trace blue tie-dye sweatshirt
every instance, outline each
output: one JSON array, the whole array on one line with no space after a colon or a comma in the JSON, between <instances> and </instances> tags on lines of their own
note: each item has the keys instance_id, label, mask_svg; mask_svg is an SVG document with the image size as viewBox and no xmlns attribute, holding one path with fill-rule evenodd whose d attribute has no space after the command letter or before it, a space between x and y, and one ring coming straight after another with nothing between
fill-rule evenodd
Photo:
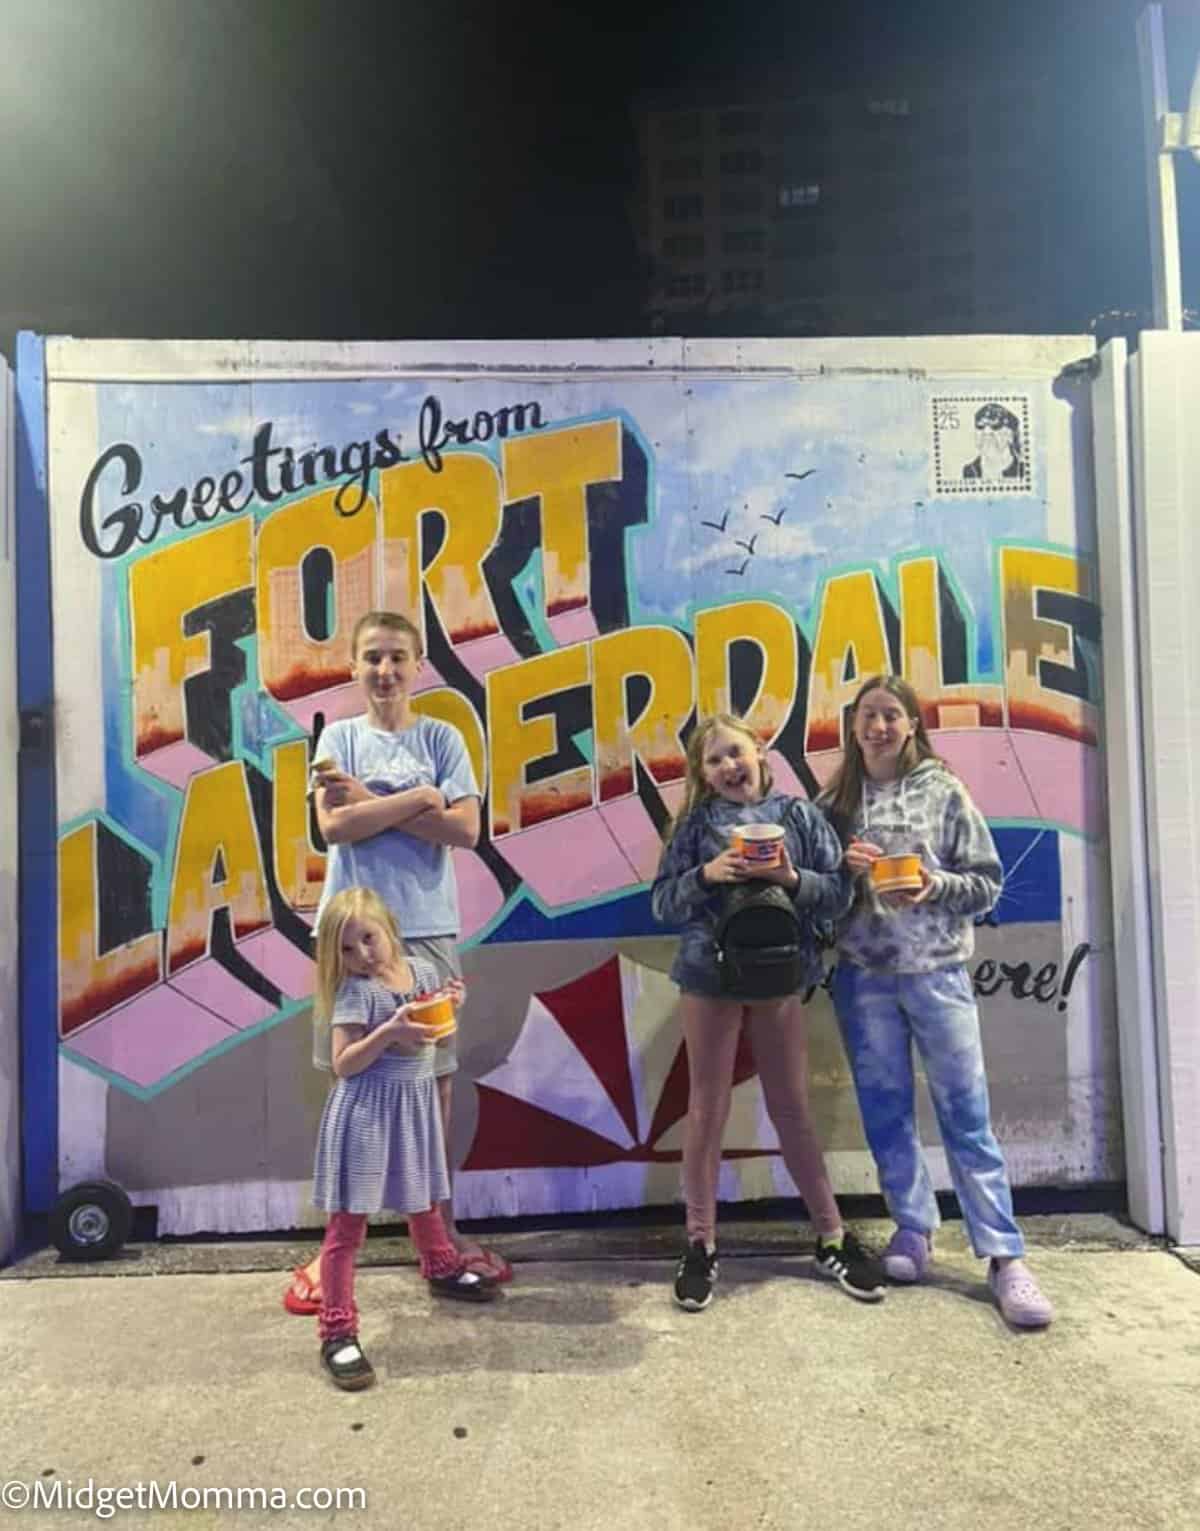
<instances>
[{"instance_id":1,"label":"blue tie-dye sweatshirt","mask_svg":"<svg viewBox=\"0 0 1200 1531\"><path fill-rule=\"evenodd\" d=\"M800 878L791 896L798 910L808 917L803 927L804 969L802 988L817 982L822 975L816 924L836 918L850 907L851 879L841 864L841 849L834 833L814 804L773 792L757 804L739 804L716 796L706 798L680 823L665 850L650 894L655 919L681 928L680 943L670 976L684 991L718 997L722 992L714 938L728 886L705 887L700 880L700 867L730 846L729 832L735 825L754 822L778 824L785 828L787 852Z\"/></svg>"},{"instance_id":2,"label":"blue tie-dye sweatshirt","mask_svg":"<svg viewBox=\"0 0 1200 1531\"><path fill-rule=\"evenodd\" d=\"M902 973L929 972L966 962L974 952L974 918L992 909L1002 890L1003 870L990 830L963 783L938 760L925 760L904 776L888 782L864 781L863 798L851 828L852 837L878 844L886 852L918 853L934 884L928 898L913 907L899 907L881 902L865 877L858 880L855 903L837 931L839 956L864 969Z\"/></svg>"}]
</instances>

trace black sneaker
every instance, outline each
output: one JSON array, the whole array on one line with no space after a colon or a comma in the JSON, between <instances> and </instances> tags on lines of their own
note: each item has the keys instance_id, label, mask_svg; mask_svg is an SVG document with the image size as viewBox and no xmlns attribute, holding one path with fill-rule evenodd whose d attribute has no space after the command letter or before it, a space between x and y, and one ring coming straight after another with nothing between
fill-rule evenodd
<instances>
[{"instance_id":1,"label":"black sneaker","mask_svg":"<svg viewBox=\"0 0 1200 1531\"><path fill-rule=\"evenodd\" d=\"M355 1334L327 1339L321 1345L321 1361L334 1383L343 1390L356 1391L370 1387L376 1380L374 1370L363 1352Z\"/></svg>"},{"instance_id":2,"label":"black sneaker","mask_svg":"<svg viewBox=\"0 0 1200 1531\"><path fill-rule=\"evenodd\" d=\"M851 1296L863 1301L874 1302L884 1299L886 1287L886 1274L879 1260L863 1246L852 1232L844 1230L840 1246L830 1246L819 1236L815 1256L816 1269L819 1273L835 1281Z\"/></svg>"},{"instance_id":3,"label":"black sneaker","mask_svg":"<svg viewBox=\"0 0 1200 1531\"><path fill-rule=\"evenodd\" d=\"M718 1276L718 1261L715 1249L711 1254L707 1252L702 1241L698 1240L688 1246L678 1263L674 1288L675 1301L684 1310L692 1312L701 1311L711 1303L713 1286Z\"/></svg>"},{"instance_id":4,"label":"black sneaker","mask_svg":"<svg viewBox=\"0 0 1200 1531\"><path fill-rule=\"evenodd\" d=\"M494 1301L500 1296L499 1286L495 1281L464 1269L452 1275L426 1278L432 1295L479 1304Z\"/></svg>"}]
</instances>

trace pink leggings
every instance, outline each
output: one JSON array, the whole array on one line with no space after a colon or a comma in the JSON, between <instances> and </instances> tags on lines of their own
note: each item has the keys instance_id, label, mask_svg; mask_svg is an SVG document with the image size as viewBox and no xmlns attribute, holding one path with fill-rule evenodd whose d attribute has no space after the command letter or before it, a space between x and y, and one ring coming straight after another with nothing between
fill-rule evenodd
<instances>
[{"instance_id":1,"label":"pink leggings","mask_svg":"<svg viewBox=\"0 0 1200 1531\"><path fill-rule=\"evenodd\" d=\"M840 1232L841 1219L809 1110L807 1017L799 998L746 1004L683 992L680 1008L689 1069L689 1105L685 1124L682 1175L688 1241L716 1242L716 1198L723 1134L729 1113L735 1060L743 1020L747 1025L767 1111L779 1139L783 1161L805 1202L811 1221L820 1235L827 1236Z\"/></svg>"},{"instance_id":2,"label":"pink leggings","mask_svg":"<svg viewBox=\"0 0 1200 1531\"><path fill-rule=\"evenodd\" d=\"M367 1225L367 1214L334 1212L330 1216L320 1253L320 1277L321 1305L318 1317L318 1332L321 1340L357 1334L359 1316L354 1297L355 1257L365 1238ZM406 1214L411 1238L420 1258L420 1270L424 1278L457 1274L463 1267L463 1260L449 1238L439 1209L435 1206L431 1210Z\"/></svg>"}]
</instances>

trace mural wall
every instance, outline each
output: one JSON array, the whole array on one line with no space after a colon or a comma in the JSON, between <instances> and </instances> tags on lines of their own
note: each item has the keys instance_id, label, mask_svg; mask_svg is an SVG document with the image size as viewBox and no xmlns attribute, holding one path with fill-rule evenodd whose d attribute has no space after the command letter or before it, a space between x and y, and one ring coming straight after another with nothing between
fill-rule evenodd
<instances>
[{"instance_id":1,"label":"mural wall","mask_svg":"<svg viewBox=\"0 0 1200 1531\"><path fill-rule=\"evenodd\" d=\"M325 858L304 791L313 741L324 722L359 710L349 671L348 632L364 609L391 606L419 623L428 655L416 705L462 730L484 793L484 840L456 856L470 997L463 1015L455 1128L460 1216L486 1216L659 1203L675 1198L686 1085L665 934L651 919L647 893L664 829L681 796L685 737L695 715L728 706L750 717L787 789L811 795L839 760L843 709L864 673L894 668L917 685L937 748L963 776L993 824L1007 872L1003 900L979 929L976 965L997 1122L1018 1183L1115 1180L1122 1172L1098 738L1099 659L1086 384L1061 373L1090 343L971 339L946 341L599 346L284 347L49 342L47 381L58 798L58 1155L63 1184L103 1170L159 1212L162 1231L260 1229L316 1220L306 1202L313 1136L327 1079L309 1066L310 930ZM814 1098L840 1190L875 1189L825 994L813 995ZM789 1193L748 1056L741 1057L721 1193L735 1199Z\"/></svg>"}]
</instances>

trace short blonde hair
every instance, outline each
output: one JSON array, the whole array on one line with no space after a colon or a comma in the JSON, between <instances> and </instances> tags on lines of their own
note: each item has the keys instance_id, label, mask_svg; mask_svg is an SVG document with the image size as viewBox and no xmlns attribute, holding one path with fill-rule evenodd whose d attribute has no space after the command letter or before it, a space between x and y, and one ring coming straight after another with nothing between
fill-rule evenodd
<instances>
[{"instance_id":1,"label":"short blonde hair","mask_svg":"<svg viewBox=\"0 0 1200 1531\"><path fill-rule=\"evenodd\" d=\"M367 887L355 886L344 889L331 898L323 911L318 925L316 943L316 979L314 1005L319 1020L329 1021L332 1016L338 988L346 977L341 947L343 931L348 920L353 918L371 920L383 928L391 942L396 957L403 955L403 943L397 923L391 911L377 893Z\"/></svg>"},{"instance_id":2,"label":"short blonde hair","mask_svg":"<svg viewBox=\"0 0 1200 1531\"><path fill-rule=\"evenodd\" d=\"M416 657L423 658L424 654L422 638L419 629L408 617L396 612L385 610L373 610L363 614L354 625L351 636L351 659L357 661L360 640L363 633L373 627L399 632L409 637L414 645Z\"/></svg>"}]
</instances>

